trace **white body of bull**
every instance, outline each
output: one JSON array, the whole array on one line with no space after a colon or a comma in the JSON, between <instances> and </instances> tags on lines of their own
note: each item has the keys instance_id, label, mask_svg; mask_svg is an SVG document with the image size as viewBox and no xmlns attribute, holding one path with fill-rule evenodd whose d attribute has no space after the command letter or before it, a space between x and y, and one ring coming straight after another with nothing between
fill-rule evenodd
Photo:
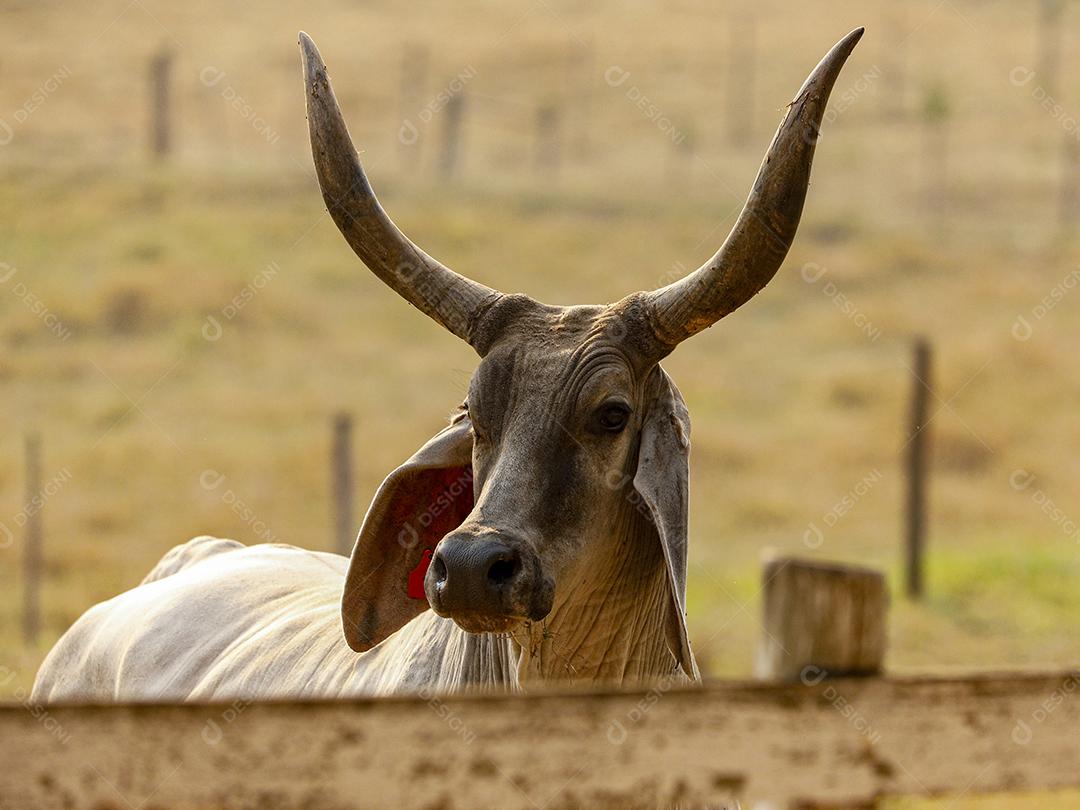
<instances>
[{"instance_id":1,"label":"white body of bull","mask_svg":"<svg viewBox=\"0 0 1080 810\"><path fill-rule=\"evenodd\" d=\"M235 541L201 536L170 551L139 586L91 608L61 637L40 668L32 694L33 701L164 701L339 697L425 691L453 691L471 686L506 687L515 682L511 647L505 639L465 634L451 621L426 611L370 651L359 655L348 647L341 630L340 601L348 560L341 556L276 544L247 547Z\"/></svg>"}]
</instances>

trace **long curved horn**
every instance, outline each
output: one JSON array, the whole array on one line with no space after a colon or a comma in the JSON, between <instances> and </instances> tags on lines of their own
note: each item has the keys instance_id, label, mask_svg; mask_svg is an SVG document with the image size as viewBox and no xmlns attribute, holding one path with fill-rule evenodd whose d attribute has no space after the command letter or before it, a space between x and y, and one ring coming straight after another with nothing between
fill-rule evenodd
<instances>
[{"instance_id":1,"label":"long curved horn","mask_svg":"<svg viewBox=\"0 0 1080 810\"><path fill-rule=\"evenodd\" d=\"M837 43L815 68L789 106L764 159L748 199L737 222L720 250L696 272L646 295L650 316L665 354L679 343L708 327L746 302L770 281L782 263L795 236L805 200L818 132L830 93L844 63L863 34L864 28L858 28Z\"/></svg>"},{"instance_id":2,"label":"long curved horn","mask_svg":"<svg viewBox=\"0 0 1080 810\"><path fill-rule=\"evenodd\" d=\"M359 257L379 278L413 305L471 345L474 328L479 316L501 293L453 272L421 250L400 231L380 205L361 166L338 104L330 86L325 64L311 38L302 31L299 36L303 59L309 128L313 157L324 200L332 217L347 241Z\"/></svg>"}]
</instances>

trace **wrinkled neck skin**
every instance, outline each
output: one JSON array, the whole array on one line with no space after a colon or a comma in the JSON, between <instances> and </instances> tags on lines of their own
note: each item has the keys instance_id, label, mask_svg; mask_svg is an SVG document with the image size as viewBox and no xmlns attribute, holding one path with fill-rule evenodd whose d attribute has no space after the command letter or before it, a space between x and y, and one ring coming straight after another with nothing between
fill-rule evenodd
<instances>
[{"instance_id":1,"label":"wrinkled neck skin","mask_svg":"<svg viewBox=\"0 0 1080 810\"><path fill-rule=\"evenodd\" d=\"M463 637L460 644L451 644L462 653L459 686L516 690L548 684L627 686L690 680L681 672L667 644L665 625L670 608L669 585L662 551L646 507L638 497L627 474L623 488L627 496L610 526L596 527L605 535L589 545L596 551L582 560L558 587L552 611L544 621L527 623L510 635L472 635L453 625L452 632ZM491 666L502 660L507 666Z\"/></svg>"},{"instance_id":2,"label":"wrinkled neck skin","mask_svg":"<svg viewBox=\"0 0 1080 810\"><path fill-rule=\"evenodd\" d=\"M584 560L558 590L550 616L515 633L514 640L520 651L517 671L520 684L525 687L542 681L621 686L651 683L671 677L678 667L666 641L665 624L669 609L668 580L661 549L650 521L635 509L646 509L628 482L626 507L621 509L605 542L597 544L597 553Z\"/></svg>"}]
</instances>

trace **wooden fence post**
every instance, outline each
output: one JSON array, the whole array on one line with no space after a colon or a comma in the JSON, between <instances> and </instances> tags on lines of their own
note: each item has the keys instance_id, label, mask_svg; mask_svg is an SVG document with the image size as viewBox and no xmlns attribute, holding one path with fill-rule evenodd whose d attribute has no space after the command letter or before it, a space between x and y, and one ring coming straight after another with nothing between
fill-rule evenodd
<instances>
[{"instance_id":1,"label":"wooden fence post","mask_svg":"<svg viewBox=\"0 0 1080 810\"><path fill-rule=\"evenodd\" d=\"M422 137L416 119L420 115L423 102L423 94L426 88L429 62L428 49L422 46L406 46L403 53L399 105L398 153L403 169L409 169L419 164Z\"/></svg>"},{"instance_id":2,"label":"wooden fence post","mask_svg":"<svg viewBox=\"0 0 1080 810\"><path fill-rule=\"evenodd\" d=\"M150 131L151 151L154 158L160 160L167 157L172 147L170 102L170 80L172 61L172 55L168 50L163 48L151 59L149 80L150 88Z\"/></svg>"},{"instance_id":3,"label":"wooden fence post","mask_svg":"<svg viewBox=\"0 0 1080 810\"><path fill-rule=\"evenodd\" d=\"M679 134L676 140L670 141L667 164L667 174L669 182L678 183L686 183L690 181L695 163L695 152L696 142L694 133L688 126L679 130Z\"/></svg>"},{"instance_id":4,"label":"wooden fence post","mask_svg":"<svg viewBox=\"0 0 1080 810\"><path fill-rule=\"evenodd\" d=\"M948 215L948 120L950 112L949 98L946 89L941 84L934 84L927 89L923 104L924 138L924 165L927 211L932 218L931 226L941 234L946 230L946 219Z\"/></svg>"},{"instance_id":5,"label":"wooden fence post","mask_svg":"<svg viewBox=\"0 0 1080 810\"><path fill-rule=\"evenodd\" d=\"M756 73L755 20L752 11L746 10L731 15L730 28L728 83L728 112L729 138L732 143L738 145L746 143L753 130Z\"/></svg>"},{"instance_id":6,"label":"wooden fence post","mask_svg":"<svg viewBox=\"0 0 1080 810\"><path fill-rule=\"evenodd\" d=\"M457 171L460 157L460 144L465 104L465 97L461 92L452 96L447 102L443 111L443 138L439 166L441 176L445 179L453 177Z\"/></svg>"},{"instance_id":7,"label":"wooden fence post","mask_svg":"<svg viewBox=\"0 0 1080 810\"><path fill-rule=\"evenodd\" d=\"M42 527L42 505L38 501L41 491L41 440L37 433L26 435L25 442L25 497L23 511L25 518L24 578L23 601L23 638L28 647L36 645L40 629L40 604L43 532Z\"/></svg>"},{"instance_id":8,"label":"wooden fence post","mask_svg":"<svg viewBox=\"0 0 1080 810\"><path fill-rule=\"evenodd\" d=\"M335 548L338 553L348 556L351 552L357 529L354 522L353 504L352 433L352 419L350 415L342 413L335 416L333 421L332 472L332 482L335 528Z\"/></svg>"},{"instance_id":9,"label":"wooden fence post","mask_svg":"<svg viewBox=\"0 0 1080 810\"><path fill-rule=\"evenodd\" d=\"M763 573L764 611L763 636L759 650L756 673L762 679L815 684L826 677L872 675L880 673L886 645L887 594L884 576L879 572L863 567L815 562L779 556L766 563Z\"/></svg>"},{"instance_id":10,"label":"wooden fence post","mask_svg":"<svg viewBox=\"0 0 1080 810\"><path fill-rule=\"evenodd\" d=\"M571 41L567 65L567 74L568 94L571 99L572 117L577 120L574 132L570 139L571 149L578 158L587 158L591 150L591 138L593 91L596 58L592 42Z\"/></svg>"},{"instance_id":11,"label":"wooden fence post","mask_svg":"<svg viewBox=\"0 0 1080 810\"><path fill-rule=\"evenodd\" d=\"M1078 141L1076 132L1066 132L1063 140L1061 178L1061 183L1059 197L1059 223L1063 232L1067 235L1071 233L1077 217L1077 210L1080 206L1080 141Z\"/></svg>"},{"instance_id":12,"label":"wooden fence post","mask_svg":"<svg viewBox=\"0 0 1080 810\"><path fill-rule=\"evenodd\" d=\"M883 6L883 35L880 39L882 51L881 60L888 87L881 94L885 115L895 119L903 118L907 110L907 44L910 38L906 24L906 11L904 3L888 3Z\"/></svg>"},{"instance_id":13,"label":"wooden fence post","mask_svg":"<svg viewBox=\"0 0 1080 810\"><path fill-rule=\"evenodd\" d=\"M535 164L538 171L546 173L556 173L560 163L560 110L555 104L546 104L539 107L536 114L536 141Z\"/></svg>"},{"instance_id":14,"label":"wooden fence post","mask_svg":"<svg viewBox=\"0 0 1080 810\"><path fill-rule=\"evenodd\" d=\"M1048 95L1056 97L1059 91L1060 58L1062 25L1063 0L1040 0L1037 65L1038 82Z\"/></svg>"},{"instance_id":15,"label":"wooden fence post","mask_svg":"<svg viewBox=\"0 0 1080 810\"><path fill-rule=\"evenodd\" d=\"M906 524L905 584L908 598L919 600L924 594L924 552L925 548L927 475L929 454L927 425L929 396L931 391L932 359L931 345L923 338L919 338L915 342L909 439L906 448L907 501L905 510Z\"/></svg>"}]
</instances>

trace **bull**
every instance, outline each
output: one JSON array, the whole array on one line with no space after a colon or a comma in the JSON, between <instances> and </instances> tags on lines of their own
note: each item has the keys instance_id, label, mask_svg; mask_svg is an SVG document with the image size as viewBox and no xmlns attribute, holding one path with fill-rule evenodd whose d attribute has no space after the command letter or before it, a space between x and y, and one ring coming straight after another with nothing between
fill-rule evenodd
<instances>
[{"instance_id":1,"label":"bull","mask_svg":"<svg viewBox=\"0 0 1080 810\"><path fill-rule=\"evenodd\" d=\"M487 287L447 268L410 241L384 213L360 164L315 44L300 34L312 154L326 207L348 243L367 267L405 300L471 346L480 358L465 400L448 425L384 480L369 507L350 558L279 544L246 546L231 540L201 537L171 550L139 586L88 610L56 644L38 672L32 700L187 700L318 697L491 688L512 690L551 680L620 685L699 679L686 621L689 418L683 398L659 363L680 344L743 305L772 279L789 251L803 208L819 129L833 84L863 32L860 28L842 39L819 63L787 108L740 216L720 250L696 271L665 286L604 305L554 306Z\"/></svg>"}]
</instances>

